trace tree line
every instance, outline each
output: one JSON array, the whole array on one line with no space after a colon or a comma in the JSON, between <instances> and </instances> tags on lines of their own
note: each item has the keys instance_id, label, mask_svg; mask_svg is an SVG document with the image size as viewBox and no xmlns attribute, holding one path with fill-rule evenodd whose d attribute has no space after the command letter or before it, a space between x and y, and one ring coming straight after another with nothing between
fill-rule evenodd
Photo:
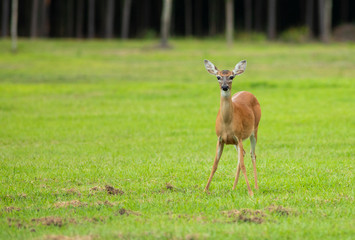
<instances>
[{"instance_id":1,"label":"tree line","mask_svg":"<svg viewBox=\"0 0 355 240\"><path fill-rule=\"evenodd\" d=\"M98 38L135 38L154 37L164 34L176 36L189 36L200 37L221 35L226 34L227 41L232 41L235 32L256 32L265 34L269 39L276 39L279 33L291 27L298 26L306 26L311 37L315 37L328 42L333 27L342 23L355 21L355 12L350 10L355 8L355 1L351 0L2 0L1 9L1 27L2 37L10 36L10 26L13 21L18 24L16 28L19 36L35 38L39 37Z\"/></svg>"}]
</instances>

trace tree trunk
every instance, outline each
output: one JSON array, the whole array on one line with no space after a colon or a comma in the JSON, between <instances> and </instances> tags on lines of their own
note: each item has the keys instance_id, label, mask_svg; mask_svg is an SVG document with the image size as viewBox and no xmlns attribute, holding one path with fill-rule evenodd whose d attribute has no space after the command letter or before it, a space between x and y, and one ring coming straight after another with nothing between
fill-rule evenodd
<instances>
[{"instance_id":1,"label":"tree trunk","mask_svg":"<svg viewBox=\"0 0 355 240\"><path fill-rule=\"evenodd\" d=\"M320 27L319 25L320 33L320 38L322 42L327 43L330 41L331 28L332 14L332 0L319 0L319 21Z\"/></svg>"},{"instance_id":2,"label":"tree trunk","mask_svg":"<svg viewBox=\"0 0 355 240\"><path fill-rule=\"evenodd\" d=\"M312 39L314 35L313 33L314 25L313 20L314 4L314 0L307 0L306 3L306 25L308 29L308 34L309 39Z\"/></svg>"},{"instance_id":3,"label":"tree trunk","mask_svg":"<svg viewBox=\"0 0 355 240\"><path fill-rule=\"evenodd\" d=\"M340 17L341 23L345 23L349 21L348 19L349 13L349 0L343 0L341 1L340 12Z\"/></svg>"},{"instance_id":4,"label":"tree trunk","mask_svg":"<svg viewBox=\"0 0 355 240\"><path fill-rule=\"evenodd\" d=\"M12 47L12 51L14 54L17 50L17 35L18 17L18 0L12 0L11 21L11 31Z\"/></svg>"},{"instance_id":5,"label":"tree trunk","mask_svg":"<svg viewBox=\"0 0 355 240\"><path fill-rule=\"evenodd\" d=\"M76 19L76 37L78 38L82 38L83 36L83 15L84 9L83 4L83 0L77 0L77 4Z\"/></svg>"},{"instance_id":6,"label":"tree trunk","mask_svg":"<svg viewBox=\"0 0 355 240\"><path fill-rule=\"evenodd\" d=\"M175 30L175 12L173 11L171 11L170 21L169 34L167 35L172 36L174 34ZM172 5L171 7L173 10L174 6L174 2L172 2Z\"/></svg>"},{"instance_id":7,"label":"tree trunk","mask_svg":"<svg viewBox=\"0 0 355 240\"><path fill-rule=\"evenodd\" d=\"M112 38L113 36L114 20L114 16L115 0L108 0L107 5L107 7L106 12L107 10L106 17L106 38Z\"/></svg>"},{"instance_id":8,"label":"tree trunk","mask_svg":"<svg viewBox=\"0 0 355 240\"><path fill-rule=\"evenodd\" d=\"M192 34L192 9L191 0L185 0L185 35L187 36L191 36Z\"/></svg>"},{"instance_id":9,"label":"tree trunk","mask_svg":"<svg viewBox=\"0 0 355 240\"><path fill-rule=\"evenodd\" d=\"M244 5L245 21L245 30L249 33L251 32L252 28L252 0L244 0Z\"/></svg>"},{"instance_id":10,"label":"tree trunk","mask_svg":"<svg viewBox=\"0 0 355 240\"><path fill-rule=\"evenodd\" d=\"M263 16L263 9L264 5L263 4L263 0L256 0L256 4L255 9L256 13L255 14L255 28L257 32L263 32L263 21L264 23Z\"/></svg>"},{"instance_id":11,"label":"tree trunk","mask_svg":"<svg viewBox=\"0 0 355 240\"><path fill-rule=\"evenodd\" d=\"M202 30L202 16L203 2L200 0L195 0L195 33L197 36L201 36L203 31Z\"/></svg>"},{"instance_id":12,"label":"tree trunk","mask_svg":"<svg viewBox=\"0 0 355 240\"><path fill-rule=\"evenodd\" d=\"M163 0L163 7L161 21L161 45L159 45L163 48L165 48L169 47L168 45L168 40L170 27L172 8L172 0Z\"/></svg>"},{"instance_id":13,"label":"tree trunk","mask_svg":"<svg viewBox=\"0 0 355 240\"><path fill-rule=\"evenodd\" d=\"M230 46L233 44L234 25L234 0L226 0L226 35L227 45Z\"/></svg>"},{"instance_id":14,"label":"tree trunk","mask_svg":"<svg viewBox=\"0 0 355 240\"><path fill-rule=\"evenodd\" d=\"M41 36L46 37L48 37L50 32L50 21L49 10L48 12L49 6L51 1L49 0L40 0L41 5L40 10L41 8L40 20Z\"/></svg>"},{"instance_id":15,"label":"tree trunk","mask_svg":"<svg viewBox=\"0 0 355 240\"><path fill-rule=\"evenodd\" d=\"M9 0L1 0L3 1L2 8L2 35L3 37L7 37L8 35L9 17L9 11L10 13L9 4Z\"/></svg>"},{"instance_id":16,"label":"tree trunk","mask_svg":"<svg viewBox=\"0 0 355 240\"><path fill-rule=\"evenodd\" d=\"M129 28L130 20L131 4L131 0L125 0L124 3L122 17L122 21L121 38L123 39L127 39L129 35Z\"/></svg>"},{"instance_id":17,"label":"tree trunk","mask_svg":"<svg viewBox=\"0 0 355 240\"><path fill-rule=\"evenodd\" d=\"M95 35L95 0L89 0L88 7L88 38L93 38Z\"/></svg>"},{"instance_id":18,"label":"tree trunk","mask_svg":"<svg viewBox=\"0 0 355 240\"><path fill-rule=\"evenodd\" d=\"M150 19L151 13L150 15L151 9L151 4L148 0L142 2L143 6L142 14L140 19L140 23L143 35L144 36L145 36L150 28Z\"/></svg>"},{"instance_id":19,"label":"tree trunk","mask_svg":"<svg viewBox=\"0 0 355 240\"><path fill-rule=\"evenodd\" d=\"M210 0L209 3L209 35L212 36L216 35L217 31L217 27L216 22L217 18L216 17L216 0Z\"/></svg>"},{"instance_id":20,"label":"tree trunk","mask_svg":"<svg viewBox=\"0 0 355 240\"><path fill-rule=\"evenodd\" d=\"M268 0L268 25L267 32L269 41L270 40L274 40L276 37L276 0Z\"/></svg>"},{"instance_id":21,"label":"tree trunk","mask_svg":"<svg viewBox=\"0 0 355 240\"><path fill-rule=\"evenodd\" d=\"M225 26L225 19L226 21L225 14L225 4L221 4L221 3L219 0L217 5L216 3L216 34L225 34L225 29L221 26Z\"/></svg>"},{"instance_id":22,"label":"tree trunk","mask_svg":"<svg viewBox=\"0 0 355 240\"><path fill-rule=\"evenodd\" d=\"M74 30L73 26L74 26L73 22L74 14L73 15L74 9L74 1L70 0L65 4L67 4L66 15L67 13L66 26L66 36L70 38L71 37L73 36L73 32Z\"/></svg>"},{"instance_id":23,"label":"tree trunk","mask_svg":"<svg viewBox=\"0 0 355 240\"><path fill-rule=\"evenodd\" d=\"M33 0L32 10L31 23L31 27L30 34L31 38L36 38L37 36L38 17L38 0Z\"/></svg>"}]
</instances>

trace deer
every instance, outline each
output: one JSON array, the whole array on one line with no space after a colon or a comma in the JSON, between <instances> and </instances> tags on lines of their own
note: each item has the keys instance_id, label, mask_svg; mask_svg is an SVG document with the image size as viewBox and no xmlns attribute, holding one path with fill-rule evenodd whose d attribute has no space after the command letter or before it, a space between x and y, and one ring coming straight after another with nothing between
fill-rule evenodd
<instances>
[{"instance_id":1,"label":"deer","mask_svg":"<svg viewBox=\"0 0 355 240\"><path fill-rule=\"evenodd\" d=\"M240 171L242 171L247 185L249 195L253 196L254 194L250 187L246 172L244 161L245 152L243 146L243 141L250 138L251 150L250 152L253 166L255 183L255 189L259 189L257 182L256 160L255 147L256 149L258 127L261 117L261 110L260 105L257 99L252 93L245 91L238 92L231 97L231 90L234 77L241 75L245 71L247 63L245 59L236 64L235 68L232 71L228 70L224 70L220 71L213 63L207 60L204 60L204 64L207 71L211 74L216 76L220 87L220 106L216 120L215 128L217 137L218 137L214 162L211 173L204 191L208 192L209 186L216 171L225 145L234 145L238 154L238 163L233 188L234 191L239 180Z\"/></svg>"}]
</instances>

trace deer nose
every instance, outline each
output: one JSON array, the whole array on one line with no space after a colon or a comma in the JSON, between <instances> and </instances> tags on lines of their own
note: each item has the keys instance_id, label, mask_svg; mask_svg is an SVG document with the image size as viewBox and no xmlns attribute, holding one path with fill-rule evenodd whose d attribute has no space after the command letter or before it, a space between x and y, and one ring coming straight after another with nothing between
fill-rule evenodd
<instances>
[{"instance_id":1,"label":"deer nose","mask_svg":"<svg viewBox=\"0 0 355 240\"><path fill-rule=\"evenodd\" d=\"M229 89L228 85L223 85L222 88L223 91L227 91Z\"/></svg>"}]
</instances>

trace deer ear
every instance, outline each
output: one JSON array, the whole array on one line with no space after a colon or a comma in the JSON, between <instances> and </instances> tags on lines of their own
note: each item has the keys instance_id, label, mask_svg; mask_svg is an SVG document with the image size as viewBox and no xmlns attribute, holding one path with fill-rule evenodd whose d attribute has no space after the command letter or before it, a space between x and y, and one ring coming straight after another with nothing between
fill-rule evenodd
<instances>
[{"instance_id":1,"label":"deer ear","mask_svg":"<svg viewBox=\"0 0 355 240\"><path fill-rule=\"evenodd\" d=\"M213 63L208 60L204 60L205 67L206 69L210 74L217 75L218 71L217 67L215 67Z\"/></svg>"},{"instance_id":2,"label":"deer ear","mask_svg":"<svg viewBox=\"0 0 355 240\"><path fill-rule=\"evenodd\" d=\"M247 61L245 60L240 61L238 64L237 63L233 71L234 76L235 75L239 75L242 74L245 70L246 69Z\"/></svg>"}]
</instances>

